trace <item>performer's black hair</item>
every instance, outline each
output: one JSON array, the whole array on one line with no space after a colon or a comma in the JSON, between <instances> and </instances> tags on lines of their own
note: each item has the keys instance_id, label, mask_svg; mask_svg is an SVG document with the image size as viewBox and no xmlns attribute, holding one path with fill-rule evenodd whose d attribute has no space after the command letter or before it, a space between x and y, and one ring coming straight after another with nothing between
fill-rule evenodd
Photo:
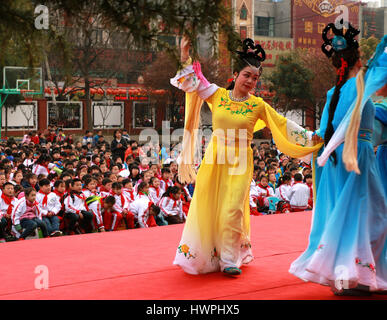
<instances>
[{"instance_id":1,"label":"performer's black hair","mask_svg":"<svg viewBox=\"0 0 387 320\"><path fill-rule=\"evenodd\" d=\"M253 40L248 38L243 41L242 46L242 51L236 51L238 57L235 62L234 67L234 73L236 72L238 73L245 68L249 66L256 67L260 69L260 74L261 76L262 70L261 62L265 61L266 55L264 50L259 44L255 44ZM236 84L234 79L226 90L232 90Z\"/></svg>"},{"instance_id":2,"label":"performer's black hair","mask_svg":"<svg viewBox=\"0 0 387 320\"><path fill-rule=\"evenodd\" d=\"M354 38L359 32L350 25L350 27L344 36L343 31L336 28L332 22L323 30L323 35L324 43L322 46L322 51L330 58L333 65L337 70L336 86L329 105L329 113L327 126L324 137L324 144L327 145L334 133L334 129L332 123L336 109L340 96L340 91L345 82L347 81L350 69L355 66L360 57L357 41ZM327 37L327 33L331 28L336 36L341 36L345 38L347 42L347 47L344 49L336 50L332 45L332 40L335 38L329 39ZM334 150L331 155L335 164L337 164L337 156ZM331 46L330 50L328 50L329 46Z\"/></svg>"}]
</instances>

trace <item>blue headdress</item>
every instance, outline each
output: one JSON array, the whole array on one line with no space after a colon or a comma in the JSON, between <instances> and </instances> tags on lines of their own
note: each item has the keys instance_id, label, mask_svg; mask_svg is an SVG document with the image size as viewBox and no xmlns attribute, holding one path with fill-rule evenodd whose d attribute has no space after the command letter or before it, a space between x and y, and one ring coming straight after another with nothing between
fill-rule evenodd
<instances>
[{"instance_id":1,"label":"blue headdress","mask_svg":"<svg viewBox=\"0 0 387 320\"><path fill-rule=\"evenodd\" d=\"M334 23L329 23L324 29L322 33L322 37L324 41L321 48L324 54L326 54L329 59L335 51L336 52L347 49L352 48L358 48L359 44L355 38L361 31L356 29L348 22L349 27L344 34L343 28L337 29ZM328 33L330 29L336 35L332 38L328 38Z\"/></svg>"}]
</instances>

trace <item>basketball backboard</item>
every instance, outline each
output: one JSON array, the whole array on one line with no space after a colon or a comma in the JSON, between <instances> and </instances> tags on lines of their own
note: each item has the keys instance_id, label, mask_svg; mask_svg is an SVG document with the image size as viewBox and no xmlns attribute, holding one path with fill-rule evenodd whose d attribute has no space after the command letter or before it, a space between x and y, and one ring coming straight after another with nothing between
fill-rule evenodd
<instances>
[{"instance_id":1,"label":"basketball backboard","mask_svg":"<svg viewBox=\"0 0 387 320\"><path fill-rule=\"evenodd\" d=\"M42 68L17 67L15 66L5 66L3 69L3 81L1 91L6 94L19 93L24 90L29 92L29 94L43 94Z\"/></svg>"}]
</instances>

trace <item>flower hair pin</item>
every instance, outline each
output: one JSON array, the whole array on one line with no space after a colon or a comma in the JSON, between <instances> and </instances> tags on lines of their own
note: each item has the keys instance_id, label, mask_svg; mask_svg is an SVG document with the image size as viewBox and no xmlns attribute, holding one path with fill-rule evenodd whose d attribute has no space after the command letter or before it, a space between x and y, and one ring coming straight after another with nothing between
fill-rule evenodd
<instances>
[{"instance_id":1,"label":"flower hair pin","mask_svg":"<svg viewBox=\"0 0 387 320\"><path fill-rule=\"evenodd\" d=\"M336 28L336 25L333 23L329 23L324 29L322 33L322 37L324 41L321 48L324 54L329 58L331 57L333 53L350 48L358 48L359 44L355 38L360 32L360 30L356 29L348 22L349 27L344 34L344 28ZM328 38L328 33L331 29L335 36L332 38ZM340 21L343 22L343 20Z\"/></svg>"}]
</instances>

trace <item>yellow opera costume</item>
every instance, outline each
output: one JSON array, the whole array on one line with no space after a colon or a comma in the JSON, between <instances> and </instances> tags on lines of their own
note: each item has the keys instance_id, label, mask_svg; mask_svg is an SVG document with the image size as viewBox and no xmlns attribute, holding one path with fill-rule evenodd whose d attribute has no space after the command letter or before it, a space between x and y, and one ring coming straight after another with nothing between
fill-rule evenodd
<instances>
[{"instance_id":1,"label":"yellow opera costume","mask_svg":"<svg viewBox=\"0 0 387 320\"><path fill-rule=\"evenodd\" d=\"M271 106L259 98L252 95L245 101L233 101L230 97L230 92L213 84L209 84L190 60L171 81L170 83L186 92L185 129L182 154L179 160L179 178L184 182L192 183L195 179L195 189L181 239L177 249L174 264L180 266L186 273L199 274L220 271L228 267L239 267L252 261L253 257L250 239L250 220L249 193L253 172L253 153L251 147L254 132L267 126L271 130L275 143L280 151L292 157L299 158L309 157L320 148L321 144L314 146L311 140L311 133L277 113ZM213 132L196 177L192 167L194 144L194 132L197 128L202 102L207 102L212 112L212 120Z\"/></svg>"}]
</instances>

